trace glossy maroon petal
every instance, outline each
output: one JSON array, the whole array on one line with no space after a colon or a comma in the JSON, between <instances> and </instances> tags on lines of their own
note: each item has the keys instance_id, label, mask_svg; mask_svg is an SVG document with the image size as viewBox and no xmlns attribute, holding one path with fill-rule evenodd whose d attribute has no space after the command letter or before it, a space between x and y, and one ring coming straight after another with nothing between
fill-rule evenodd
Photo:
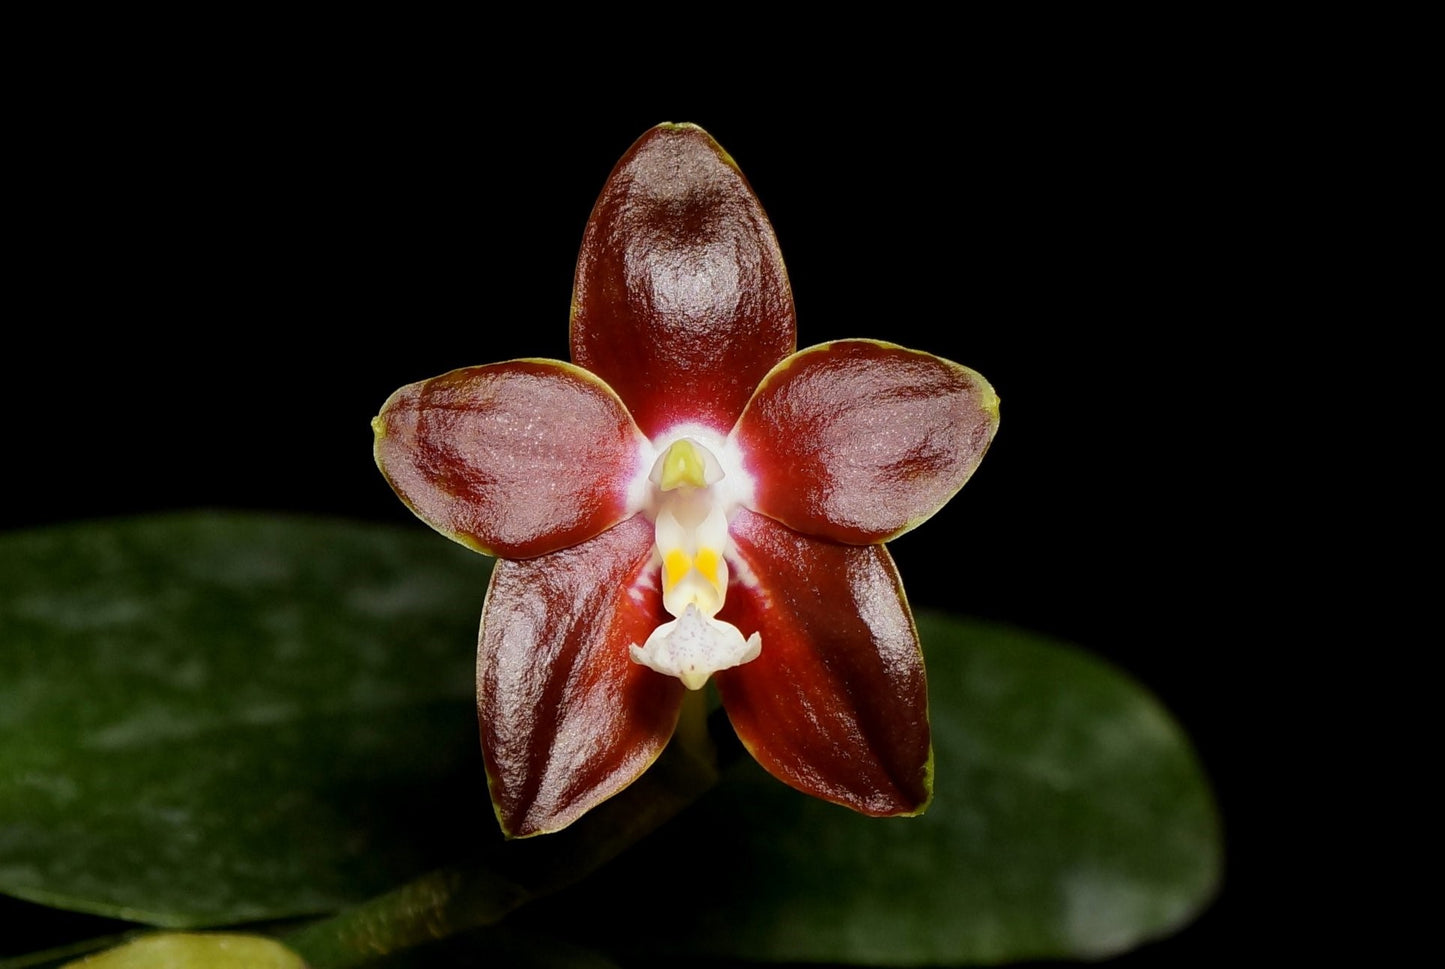
<instances>
[{"instance_id":1,"label":"glossy maroon petal","mask_svg":"<svg viewBox=\"0 0 1445 969\"><path fill-rule=\"evenodd\" d=\"M586 227L575 276L571 333L572 360L602 377L621 395L643 432L653 439L677 423L698 422L726 434L763 376L796 347L796 326L791 292L773 230L754 193L730 157L702 129L692 125L663 124L649 131L630 148L611 173Z\"/></svg>"},{"instance_id":2,"label":"glossy maroon petal","mask_svg":"<svg viewBox=\"0 0 1445 969\"><path fill-rule=\"evenodd\" d=\"M488 778L495 810L505 833L522 837L558 830L634 781L660 753L676 727L684 687L678 679L661 675L631 661L628 646L641 643L666 617L655 584L640 578L651 560L653 537L652 527L641 517L630 519L589 542L553 554L521 562L501 561L495 568L483 615L478 654L478 711Z\"/></svg>"},{"instance_id":3,"label":"glossy maroon petal","mask_svg":"<svg viewBox=\"0 0 1445 969\"><path fill-rule=\"evenodd\" d=\"M546 360L516 360L505 363L462 369L401 388L391 396L374 422L376 462L395 491L418 516L444 534L479 551L512 559L545 554L589 539L631 514L628 491L642 464L642 440L623 403L601 380L572 364Z\"/></svg>"},{"instance_id":4,"label":"glossy maroon petal","mask_svg":"<svg viewBox=\"0 0 1445 969\"><path fill-rule=\"evenodd\" d=\"M879 341L844 340L804 350L781 363L758 388L733 433L756 483L753 508L799 531L837 541L859 544L881 542L910 529L936 512L968 479L988 448L998 425L998 399L988 382L968 368L934 356Z\"/></svg>"},{"instance_id":5,"label":"glossy maroon petal","mask_svg":"<svg viewBox=\"0 0 1445 969\"><path fill-rule=\"evenodd\" d=\"M720 617L736 625L744 635L761 632L761 654L750 663L714 674L728 714L739 737L763 767L779 779L803 792L876 816L921 813L931 796L931 752L924 667L916 632L892 559L882 546L846 546L802 536L762 516L742 511L731 525L738 551L758 581L755 587L734 583Z\"/></svg>"}]
</instances>

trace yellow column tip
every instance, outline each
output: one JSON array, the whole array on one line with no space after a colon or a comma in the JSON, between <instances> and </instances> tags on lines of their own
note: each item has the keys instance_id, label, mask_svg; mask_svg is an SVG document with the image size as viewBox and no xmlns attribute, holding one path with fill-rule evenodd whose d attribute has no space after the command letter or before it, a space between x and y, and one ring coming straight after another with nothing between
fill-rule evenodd
<instances>
[{"instance_id":1,"label":"yellow column tip","mask_svg":"<svg viewBox=\"0 0 1445 969\"><path fill-rule=\"evenodd\" d=\"M679 439L670 446L664 456L659 486L662 491L670 491L682 486L705 487L705 461L688 439Z\"/></svg>"}]
</instances>

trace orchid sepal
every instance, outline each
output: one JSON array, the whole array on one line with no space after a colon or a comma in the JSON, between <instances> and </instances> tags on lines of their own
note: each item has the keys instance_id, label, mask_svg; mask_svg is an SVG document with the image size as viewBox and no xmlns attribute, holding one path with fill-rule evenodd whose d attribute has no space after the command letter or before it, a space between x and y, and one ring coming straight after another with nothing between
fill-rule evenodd
<instances>
[{"instance_id":1,"label":"orchid sepal","mask_svg":"<svg viewBox=\"0 0 1445 969\"><path fill-rule=\"evenodd\" d=\"M653 440L679 423L697 422L725 435L764 374L796 349L796 319L789 281L770 221L737 164L703 129L691 124L662 124L645 133L617 163L598 198L585 229L574 281L570 334L572 360L606 380L624 400L642 431Z\"/></svg>"}]
</instances>

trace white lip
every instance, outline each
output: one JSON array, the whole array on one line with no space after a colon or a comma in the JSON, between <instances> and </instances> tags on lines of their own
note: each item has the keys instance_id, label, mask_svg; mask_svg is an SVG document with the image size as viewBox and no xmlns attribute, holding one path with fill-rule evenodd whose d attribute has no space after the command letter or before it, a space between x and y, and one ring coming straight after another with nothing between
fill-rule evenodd
<instances>
[{"instance_id":1,"label":"white lip","mask_svg":"<svg viewBox=\"0 0 1445 969\"><path fill-rule=\"evenodd\" d=\"M664 608L675 618L656 627L642 646L631 644L629 652L634 661L662 673L679 677L689 689L699 689L713 672L746 663L760 654L760 636L755 632L747 640L736 627L715 617L724 605L733 568L741 564L733 550L728 526L736 513L753 495L753 481L745 470L733 438L694 424L675 427L645 445L641 467L648 469L633 482L637 510L654 523L652 576L662 594ZM693 447L678 449L669 491L661 487L668 477L663 470L670 451L681 440ZM752 578L741 568L743 582Z\"/></svg>"}]
</instances>

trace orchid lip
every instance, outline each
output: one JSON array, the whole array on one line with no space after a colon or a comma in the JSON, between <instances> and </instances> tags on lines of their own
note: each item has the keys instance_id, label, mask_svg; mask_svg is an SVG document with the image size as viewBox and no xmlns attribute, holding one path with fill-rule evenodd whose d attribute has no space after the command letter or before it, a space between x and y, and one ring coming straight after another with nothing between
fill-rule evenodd
<instances>
[{"instance_id":1,"label":"orchid lip","mask_svg":"<svg viewBox=\"0 0 1445 969\"><path fill-rule=\"evenodd\" d=\"M700 690L712 673L744 664L760 655L761 647L760 633L755 632L745 640L739 630L731 624L703 615L695 603L689 603L679 618L656 628L644 646L630 645L629 652L633 661L664 674L677 676L689 690Z\"/></svg>"},{"instance_id":2,"label":"orchid lip","mask_svg":"<svg viewBox=\"0 0 1445 969\"><path fill-rule=\"evenodd\" d=\"M727 529L740 504L739 495L751 492L751 480L744 472L731 441L701 428L688 427L674 430L654 446L644 513L654 522L654 564L665 610L675 619L657 626L641 647L634 643L629 649L632 660L664 674L676 676L690 689L699 689L713 672L746 663L760 654L759 634L746 639L735 626L715 618L725 603L731 575L730 562L737 562Z\"/></svg>"}]
</instances>

